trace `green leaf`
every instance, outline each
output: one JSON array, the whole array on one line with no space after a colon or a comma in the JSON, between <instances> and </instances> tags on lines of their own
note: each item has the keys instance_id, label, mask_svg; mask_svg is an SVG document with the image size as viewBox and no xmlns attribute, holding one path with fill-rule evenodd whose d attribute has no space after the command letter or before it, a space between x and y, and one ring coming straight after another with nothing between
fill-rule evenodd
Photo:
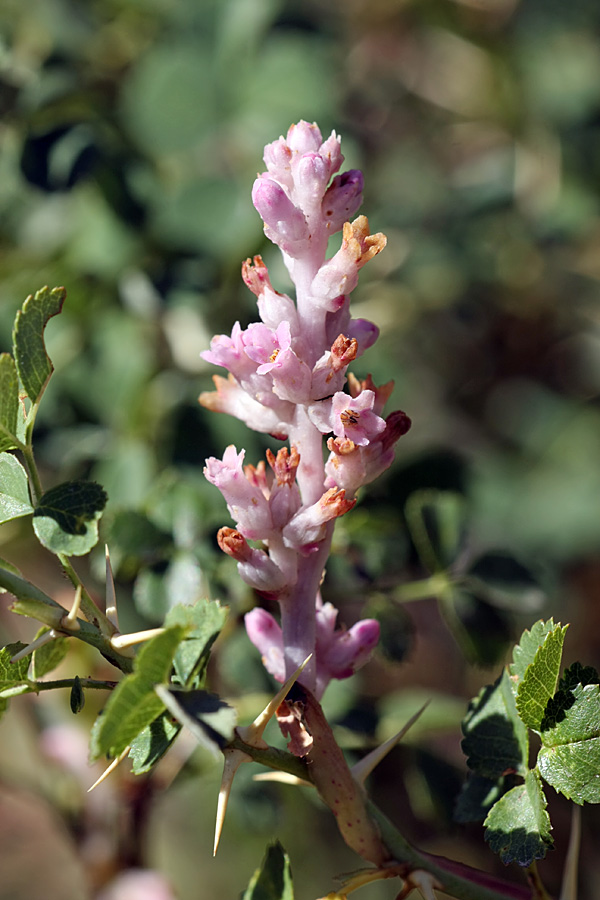
<instances>
[{"instance_id":1,"label":"green leaf","mask_svg":"<svg viewBox=\"0 0 600 900\"><path fill-rule=\"evenodd\" d=\"M27 298L16 316L13 334L13 345L17 371L28 396L33 403L39 400L53 371L53 366L47 354L44 339L44 329L50 318L60 313L67 293L63 287L57 287L50 290L47 286Z\"/></svg>"},{"instance_id":2,"label":"green leaf","mask_svg":"<svg viewBox=\"0 0 600 900\"><path fill-rule=\"evenodd\" d=\"M67 654L68 646L68 638L60 635L33 651L32 660L32 677L37 680L54 669L61 663ZM51 630L45 626L39 630L35 636L36 639Z\"/></svg>"},{"instance_id":3,"label":"green leaf","mask_svg":"<svg viewBox=\"0 0 600 900\"><path fill-rule=\"evenodd\" d=\"M493 806L485 821L486 828L485 837L493 851L499 854L505 864L515 862L522 866L529 866L533 860L544 858L547 851L554 846L550 834L551 826L549 817L546 811L546 802L538 772L534 770L527 773L524 783L511 789Z\"/></svg>"},{"instance_id":4,"label":"green leaf","mask_svg":"<svg viewBox=\"0 0 600 900\"><path fill-rule=\"evenodd\" d=\"M185 635L185 629L178 625L167 629L145 644L135 661L133 673L125 677L113 691L103 711L96 720L92 729L90 748L90 757L92 761L105 754L115 758L135 739L138 734L163 712L164 705L154 691L154 686L167 681L172 668L173 658L179 644Z\"/></svg>"},{"instance_id":5,"label":"green leaf","mask_svg":"<svg viewBox=\"0 0 600 900\"><path fill-rule=\"evenodd\" d=\"M528 766L528 733L517 713L510 677L506 669L495 683L484 688L476 699L472 701L462 726L465 737L462 743L468 766L477 774L495 781L503 776L508 770L524 775Z\"/></svg>"},{"instance_id":6,"label":"green leaf","mask_svg":"<svg viewBox=\"0 0 600 900\"><path fill-rule=\"evenodd\" d=\"M542 748L538 756L538 766L543 778L558 791L579 804L586 802L600 803L600 787L598 774L600 769L600 690L598 673L593 668L574 663L563 675L557 692L547 705L541 728Z\"/></svg>"},{"instance_id":7,"label":"green leaf","mask_svg":"<svg viewBox=\"0 0 600 900\"><path fill-rule=\"evenodd\" d=\"M228 614L228 608L220 605L218 601L211 601L203 599L190 606L179 605L170 610L164 623L167 627L178 625L186 628L187 633L186 638L178 647L174 662L176 675L182 685L190 685L195 677L202 674L208 660L210 649L224 625Z\"/></svg>"},{"instance_id":8,"label":"green leaf","mask_svg":"<svg viewBox=\"0 0 600 900\"><path fill-rule=\"evenodd\" d=\"M587 740L572 742L553 747L542 747L538 755L537 763L541 776L556 790L579 805L585 802L600 803L600 737L594 737Z\"/></svg>"},{"instance_id":9,"label":"green leaf","mask_svg":"<svg viewBox=\"0 0 600 900\"><path fill-rule=\"evenodd\" d=\"M0 356L0 452L15 448L18 444L17 437L17 429L19 405L19 388L17 372L14 360L10 354L3 352Z\"/></svg>"},{"instance_id":10,"label":"green leaf","mask_svg":"<svg viewBox=\"0 0 600 900\"><path fill-rule=\"evenodd\" d=\"M107 501L107 495L101 486L94 482L80 480L61 484L44 493L34 511L34 530L42 545L54 553L63 553L67 555L85 555L98 541L98 522Z\"/></svg>"},{"instance_id":11,"label":"green leaf","mask_svg":"<svg viewBox=\"0 0 600 900\"><path fill-rule=\"evenodd\" d=\"M29 496L27 474L20 462L12 455L8 453L0 453L0 523L29 514L33 512Z\"/></svg>"},{"instance_id":12,"label":"green leaf","mask_svg":"<svg viewBox=\"0 0 600 900\"><path fill-rule=\"evenodd\" d=\"M13 692L11 689L19 685L31 685L27 676L31 657L27 656L15 662L11 662L12 657L25 648L27 645L21 642L16 642L3 647L0 651L0 695L10 696Z\"/></svg>"},{"instance_id":13,"label":"green leaf","mask_svg":"<svg viewBox=\"0 0 600 900\"><path fill-rule=\"evenodd\" d=\"M545 622L540 620L534 624L530 630L526 629L523 633L519 642L514 648L513 653L513 662L510 667L510 672L513 677L513 682L515 685L515 692L527 669L533 662L539 648L544 642L548 634L554 631L556 627L552 618Z\"/></svg>"},{"instance_id":14,"label":"green leaf","mask_svg":"<svg viewBox=\"0 0 600 900\"><path fill-rule=\"evenodd\" d=\"M524 724L533 730L539 733L548 702L553 696L556 690L560 669L563 644L568 626L557 625L545 635L542 643L538 648L532 661L527 667L521 679L517 689L516 704L519 715Z\"/></svg>"},{"instance_id":15,"label":"green leaf","mask_svg":"<svg viewBox=\"0 0 600 900\"><path fill-rule=\"evenodd\" d=\"M407 523L414 543L422 563L430 572L443 571L453 564L465 544L466 528L465 502L463 497L458 493L429 490L421 490L412 494L406 503L405 512Z\"/></svg>"},{"instance_id":16,"label":"green leaf","mask_svg":"<svg viewBox=\"0 0 600 900\"><path fill-rule=\"evenodd\" d=\"M146 773L162 758L173 743L182 728L179 722L174 722L169 712L163 712L139 733L132 741L129 756L133 760L132 772L137 775Z\"/></svg>"},{"instance_id":17,"label":"green leaf","mask_svg":"<svg viewBox=\"0 0 600 900\"><path fill-rule=\"evenodd\" d=\"M280 843L276 841L268 846L266 853L260 868L256 870L246 890L243 895L242 900L294 900L290 862L287 854Z\"/></svg>"}]
</instances>

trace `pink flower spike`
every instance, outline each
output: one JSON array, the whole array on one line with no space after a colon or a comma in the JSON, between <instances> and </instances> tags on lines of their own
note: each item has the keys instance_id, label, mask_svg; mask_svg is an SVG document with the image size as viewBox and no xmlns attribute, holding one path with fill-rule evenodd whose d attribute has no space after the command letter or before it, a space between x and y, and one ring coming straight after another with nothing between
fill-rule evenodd
<instances>
[{"instance_id":1,"label":"pink flower spike","mask_svg":"<svg viewBox=\"0 0 600 900\"><path fill-rule=\"evenodd\" d=\"M239 455L234 445L229 445L225 451L222 461L212 457L206 460L204 472L206 478L220 490L226 500L229 511L239 530L247 539L263 540L268 538L273 529L272 521L268 503L261 490L246 478L242 466L245 451L241 450Z\"/></svg>"},{"instance_id":2,"label":"pink flower spike","mask_svg":"<svg viewBox=\"0 0 600 900\"><path fill-rule=\"evenodd\" d=\"M355 398L351 398L347 393L339 392L333 396L331 413L332 429L336 436L349 439L359 446L366 446L384 430L386 426L385 420L378 416L372 411L375 398L373 391L365 390Z\"/></svg>"},{"instance_id":3,"label":"pink flower spike","mask_svg":"<svg viewBox=\"0 0 600 900\"><path fill-rule=\"evenodd\" d=\"M279 682L283 682L285 678L284 648L281 628L270 613L261 608L256 607L244 616L244 623L249 639L261 654L263 663L268 672Z\"/></svg>"}]
</instances>

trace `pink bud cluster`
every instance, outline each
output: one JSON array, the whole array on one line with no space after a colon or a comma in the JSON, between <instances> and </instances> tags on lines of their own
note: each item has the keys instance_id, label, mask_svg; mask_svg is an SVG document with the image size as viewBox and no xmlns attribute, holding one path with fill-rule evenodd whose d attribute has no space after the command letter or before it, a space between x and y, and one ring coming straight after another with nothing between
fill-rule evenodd
<instances>
[{"instance_id":1,"label":"pink bud cluster","mask_svg":"<svg viewBox=\"0 0 600 900\"><path fill-rule=\"evenodd\" d=\"M320 696L331 678L346 678L367 660L380 635L377 621L364 619L347 631L336 627L337 610L320 598L320 586L336 519L354 507L357 490L387 469L393 460L395 442L411 426L408 417L398 410L383 418L383 409L394 385L375 386L370 376L362 382L347 372L347 367L377 340L378 328L367 320L351 318L348 297L357 284L360 269L386 246L384 234L370 234L366 216L350 221L362 202L363 175L356 169L337 175L343 159L335 132L324 142L317 126L302 121L264 149L267 171L257 177L252 192L253 202L264 223L265 235L279 247L295 288L295 300L273 289L266 266L259 255L243 263L242 278L256 296L260 320L243 330L237 322L230 335L216 335L202 358L226 369L228 377L214 376L215 391L202 394L199 401L207 408L236 416L251 428L289 442L290 447L266 455L269 465L243 466L244 453L229 445L222 459L208 458L204 475L222 492L236 527L219 530L219 547L237 561L240 577L263 596L279 601L281 625L265 609L255 609L245 617L249 637L260 651L267 669L281 682L312 652L312 661L303 674L303 682ZM329 237L342 230L341 248L327 259ZM323 440L330 454L324 460Z\"/></svg>"}]
</instances>

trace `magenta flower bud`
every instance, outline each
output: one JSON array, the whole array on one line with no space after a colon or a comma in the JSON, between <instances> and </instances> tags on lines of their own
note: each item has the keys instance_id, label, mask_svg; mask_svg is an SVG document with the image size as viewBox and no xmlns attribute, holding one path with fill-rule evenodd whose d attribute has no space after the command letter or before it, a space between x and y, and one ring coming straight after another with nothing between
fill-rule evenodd
<instances>
[{"instance_id":1,"label":"magenta flower bud","mask_svg":"<svg viewBox=\"0 0 600 900\"><path fill-rule=\"evenodd\" d=\"M301 119L297 124L291 125L287 133L287 144L291 150L301 154L318 151L322 144L322 135L316 123L309 123Z\"/></svg>"},{"instance_id":2,"label":"magenta flower bud","mask_svg":"<svg viewBox=\"0 0 600 900\"><path fill-rule=\"evenodd\" d=\"M335 630L337 611L331 604L327 603L317 610L316 619L317 634L316 644L320 678L334 678L341 679L349 677L367 662L379 640L380 632L379 623L373 619L360 620L348 630L341 629Z\"/></svg>"},{"instance_id":3,"label":"magenta flower bud","mask_svg":"<svg viewBox=\"0 0 600 900\"><path fill-rule=\"evenodd\" d=\"M292 256L306 248L309 235L308 225L302 211L294 205L282 187L271 179L261 175L255 182L252 191L253 203L265 224L265 234L285 252Z\"/></svg>"},{"instance_id":4,"label":"magenta flower bud","mask_svg":"<svg viewBox=\"0 0 600 900\"><path fill-rule=\"evenodd\" d=\"M261 653L263 663L268 672L279 682L283 682L285 678L285 668L282 632L280 627L273 617L264 609L257 607L245 615L244 620L246 631L251 642Z\"/></svg>"},{"instance_id":5,"label":"magenta flower bud","mask_svg":"<svg viewBox=\"0 0 600 900\"><path fill-rule=\"evenodd\" d=\"M364 182L361 170L350 170L335 177L324 196L322 204L322 213L331 235L341 230L345 222L349 221L361 206L363 198L362 194Z\"/></svg>"},{"instance_id":6,"label":"magenta flower bud","mask_svg":"<svg viewBox=\"0 0 600 900\"><path fill-rule=\"evenodd\" d=\"M359 356L374 344L379 335L379 328L373 323L365 319L360 318L358 319L351 319L348 325L347 330L348 336L356 339L358 346L357 356Z\"/></svg>"},{"instance_id":7,"label":"magenta flower bud","mask_svg":"<svg viewBox=\"0 0 600 900\"><path fill-rule=\"evenodd\" d=\"M234 445L230 445L226 448L222 461L212 457L206 460L204 476L221 491L232 517L237 524L237 528L247 539L263 540L268 538L273 529L272 521L268 503L261 490L246 477L242 467L245 451L241 450L239 455Z\"/></svg>"}]
</instances>

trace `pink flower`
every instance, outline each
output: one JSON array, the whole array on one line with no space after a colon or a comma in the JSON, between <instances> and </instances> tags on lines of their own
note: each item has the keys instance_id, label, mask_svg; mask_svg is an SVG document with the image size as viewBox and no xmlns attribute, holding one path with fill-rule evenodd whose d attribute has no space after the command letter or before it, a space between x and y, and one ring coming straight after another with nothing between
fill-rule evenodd
<instances>
[{"instance_id":1,"label":"pink flower","mask_svg":"<svg viewBox=\"0 0 600 900\"><path fill-rule=\"evenodd\" d=\"M318 668L317 679L326 685L332 678L342 679L349 677L367 662L379 640L380 630L379 622L372 619L360 620L348 630L335 628L338 612L329 602L317 607L316 617L317 631L316 648Z\"/></svg>"},{"instance_id":2,"label":"pink flower","mask_svg":"<svg viewBox=\"0 0 600 900\"><path fill-rule=\"evenodd\" d=\"M301 508L283 530L283 536L286 546L299 548L305 552L310 552L311 546L325 538L325 527L328 522L348 512L355 504L356 500L350 500L346 499L344 490L333 488L325 492L318 501L310 506Z\"/></svg>"},{"instance_id":3,"label":"pink flower","mask_svg":"<svg viewBox=\"0 0 600 900\"><path fill-rule=\"evenodd\" d=\"M331 234L337 233L343 226L358 210L362 204L363 176L359 170L349 170L335 177L327 190L322 201L322 213Z\"/></svg>"},{"instance_id":4,"label":"pink flower","mask_svg":"<svg viewBox=\"0 0 600 900\"><path fill-rule=\"evenodd\" d=\"M283 640L281 628L270 613L260 607L256 607L244 616L244 622L246 631L250 640L261 654L263 663L268 672L279 682L283 682L285 678L285 666Z\"/></svg>"},{"instance_id":5,"label":"pink flower","mask_svg":"<svg viewBox=\"0 0 600 900\"><path fill-rule=\"evenodd\" d=\"M265 551L252 548L239 531L224 526L218 531L217 538L220 549L237 561L240 577L255 590L263 594L277 594L285 585L286 581L282 572Z\"/></svg>"},{"instance_id":6,"label":"pink flower","mask_svg":"<svg viewBox=\"0 0 600 900\"><path fill-rule=\"evenodd\" d=\"M251 429L269 434L279 439L283 440L287 437L289 425L280 414L286 411L281 403L278 409L268 407L260 403L247 393L230 373L227 379L217 375L212 377L217 391L203 392L199 398L200 404L211 411L227 413L241 420Z\"/></svg>"},{"instance_id":7,"label":"pink flower","mask_svg":"<svg viewBox=\"0 0 600 900\"><path fill-rule=\"evenodd\" d=\"M206 478L220 490L226 501L230 513L237 525L238 529L247 539L266 540L273 530L273 525L268 503L261 490L246 477L242 467L245 451L241 450L239 455L234 445L229 445L226 449L222 461L212 457L206 460L204 472Z\"/></svg>"}]
</instances>

